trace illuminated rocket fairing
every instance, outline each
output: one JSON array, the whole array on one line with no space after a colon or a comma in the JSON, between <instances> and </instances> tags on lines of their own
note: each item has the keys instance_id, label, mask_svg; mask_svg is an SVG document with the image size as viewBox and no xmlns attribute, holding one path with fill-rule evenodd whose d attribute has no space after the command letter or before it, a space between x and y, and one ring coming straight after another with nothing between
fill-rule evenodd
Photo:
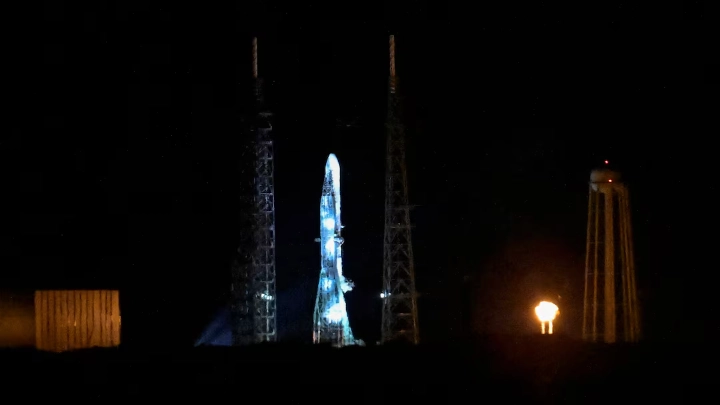
<instances>
[{"instance_id":1,"label":"illuminated rocket fairing","mask_svg":"<svg viewBox=\"0 0 720 405\"><path fill-rule=\"evenodd\" d=\"M344 241L341 235L343 226L341 222L340 171L338 160L334 154L330 154L326 163L320 206L320 237L315 240L321 243L321 268L314 314L313 343L328 343L338 347L361 343L354 339L349 322L344 294L353 289L353 284L343 276L342 259L342 245Z\"/></svg>"}]
</instances>

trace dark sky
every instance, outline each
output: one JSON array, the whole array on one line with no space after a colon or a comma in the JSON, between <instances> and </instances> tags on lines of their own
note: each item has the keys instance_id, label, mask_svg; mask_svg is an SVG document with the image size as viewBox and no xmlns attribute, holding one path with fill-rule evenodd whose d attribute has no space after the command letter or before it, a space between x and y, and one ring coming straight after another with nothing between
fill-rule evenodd
<instances>
[{"instance_id":1,"label":"dark sky","mask_svg":"<svg viewBox=\"0 0 720 405\"><path fill-rule=\"evenodd\" d=\"M280 338L309 340L319 264L318 208L326 154L335 152L341 164L346 273L358 286L347 298L356 335L369 341L378 339L382 255L384 139L387 75L387 34L396 33L399 82L405 99L411 202L418 205L413 214L414 237L423 340L445 340L468 331L526 333L537 327L530 311L538 299L547 297L560 303L566 333L579 334L589 170L607 158L624 173L631 189L638 275L648 337L702 339L718 329L703 322L709 297L695 275L711 273L713 266L703 263L715 235L708 227L717 221L711 198L716 186L700 175L711 165L717 125L709 129L700 120L709 111L703 87L714 70L698 47L697 8L640 10L621 2L605 2L598 8L477 9L476 14L444 5L360 6L329 10L311 6L222 6L98 5L78 10L49 1L27 36L10 50L12 118L1 140L5 204L1 233L2 285L11 288L121 288L125 342L187 345L192 343L228 296L230 263L239 239L240 154L243 147L240 119L251 98L251 37L260 36L260 74L265 78L268 103L275 114L278 302Z\"/></svg>"}]
</instances>

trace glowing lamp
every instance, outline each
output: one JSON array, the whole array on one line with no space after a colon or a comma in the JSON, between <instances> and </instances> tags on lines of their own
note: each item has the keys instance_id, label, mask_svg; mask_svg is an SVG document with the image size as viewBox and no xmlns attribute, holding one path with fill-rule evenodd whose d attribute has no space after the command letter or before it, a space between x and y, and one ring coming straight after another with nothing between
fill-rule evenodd
<instances>
[{"instance_id":1,"label":"glowing lamp","mask_svg":"<svg viewBox=\"0 0 720 405\"><path fill-rule=\"evenodd\" d=\"M340 323L347 314L346 310L346 306L344 302L338 302L331 306L326 312L325 317L329 322L334 323Z\"/></svg>"},{"instance_id":2,"label":"glowing lamp","mask_svg":"<svg viewBox=\"0 0 720 405\"><path fill-rule=\"evenodd\" d=\"M609 179L608 182L611 183L614 181L611 179Z\"/></svg>"},{"instance_id":3,"label":"glowing lamp","mask_svg":"<svg viewBox=\"0 0 720 405\"><path fill-rule=\"evenodd\" d=\"M545 301L541 301L535 309L536 314L541 323L541 328L542 334L545 334L546 332L545 324L548 323L548 334L553 334L553 326L552 322L555 318L559 312L558 308L555 304Z\"/></svg>"},{"instance_id":4,"label":"glowing lamp","mask_svg":"<svg viewBox=\"0 0 720 405\"><path fill-rule=\"evenodd\" d=\"M609 164L609 161L607 160L604 161L605 164Z\"/></svg>"},{"instance_id":5,"label":"glowing lamp","mask_svg":"<svg viewBox=\"0 0 720 405\"><path fill-rule=\"evenodd\" d=\"M335 219L331 217L330 217L323 219L323 225L326 229L330 230L334 230L335 226Z\"/></svg>"}]
</instances>

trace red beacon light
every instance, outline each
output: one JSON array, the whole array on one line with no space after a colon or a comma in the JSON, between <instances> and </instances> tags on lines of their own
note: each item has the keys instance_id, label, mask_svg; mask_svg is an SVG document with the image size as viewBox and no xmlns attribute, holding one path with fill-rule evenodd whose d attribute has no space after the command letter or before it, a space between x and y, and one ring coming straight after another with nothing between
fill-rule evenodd
<instances>
[{"instance_id":1,"label":"red beacon light","mask_svg":"<svg viewBox=\"0 0 720 405\"><path fill-rule=\"evenodd\" d=\"M607 160L604 161L605 164L609 164L609 161Z\"/></svg>"}]
</instances>

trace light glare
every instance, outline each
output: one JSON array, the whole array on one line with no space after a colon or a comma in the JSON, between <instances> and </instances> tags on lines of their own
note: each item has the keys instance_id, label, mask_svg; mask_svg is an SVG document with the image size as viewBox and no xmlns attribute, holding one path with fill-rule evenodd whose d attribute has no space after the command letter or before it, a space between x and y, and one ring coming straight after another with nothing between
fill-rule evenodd
<instances>
[{"instance_id":1,"label":"light glare","mask_svg":"<svg viewBox=\"0 0 720 405\"><path fill-rule=\"evenodd\" d=\"M325 228L329 230L333 230L335 227L335 222L334 218L326 218L323 220L323 224Z\"/></svg>"},{"instance_id":2,"label":"light glare","mask_svg":"<svg viewBox=\"0 0 720 405\"><path fill-rule=\"evenodd\" d=\"M338 302L330 307L325 315L327 320L334 323L338 323L343 320L343 318L347 316L346 310L346 306L344 302Z\"/></svg>"},{"instance_id":3,"label":"light glare","mask_svg":"<svg viewBox=\"0 0 720 405\"><path fill-rule=\"evenodd\" d=\"M555 304L545 301L541 301L539 305L535 307L535 312L537 316L541 323L541 330L544 335L546 333L545 328L545 324L548 323L548 334L553 334L553 321L556 317L559 312L558 308Z\"/></svg>"}]
</instances>

